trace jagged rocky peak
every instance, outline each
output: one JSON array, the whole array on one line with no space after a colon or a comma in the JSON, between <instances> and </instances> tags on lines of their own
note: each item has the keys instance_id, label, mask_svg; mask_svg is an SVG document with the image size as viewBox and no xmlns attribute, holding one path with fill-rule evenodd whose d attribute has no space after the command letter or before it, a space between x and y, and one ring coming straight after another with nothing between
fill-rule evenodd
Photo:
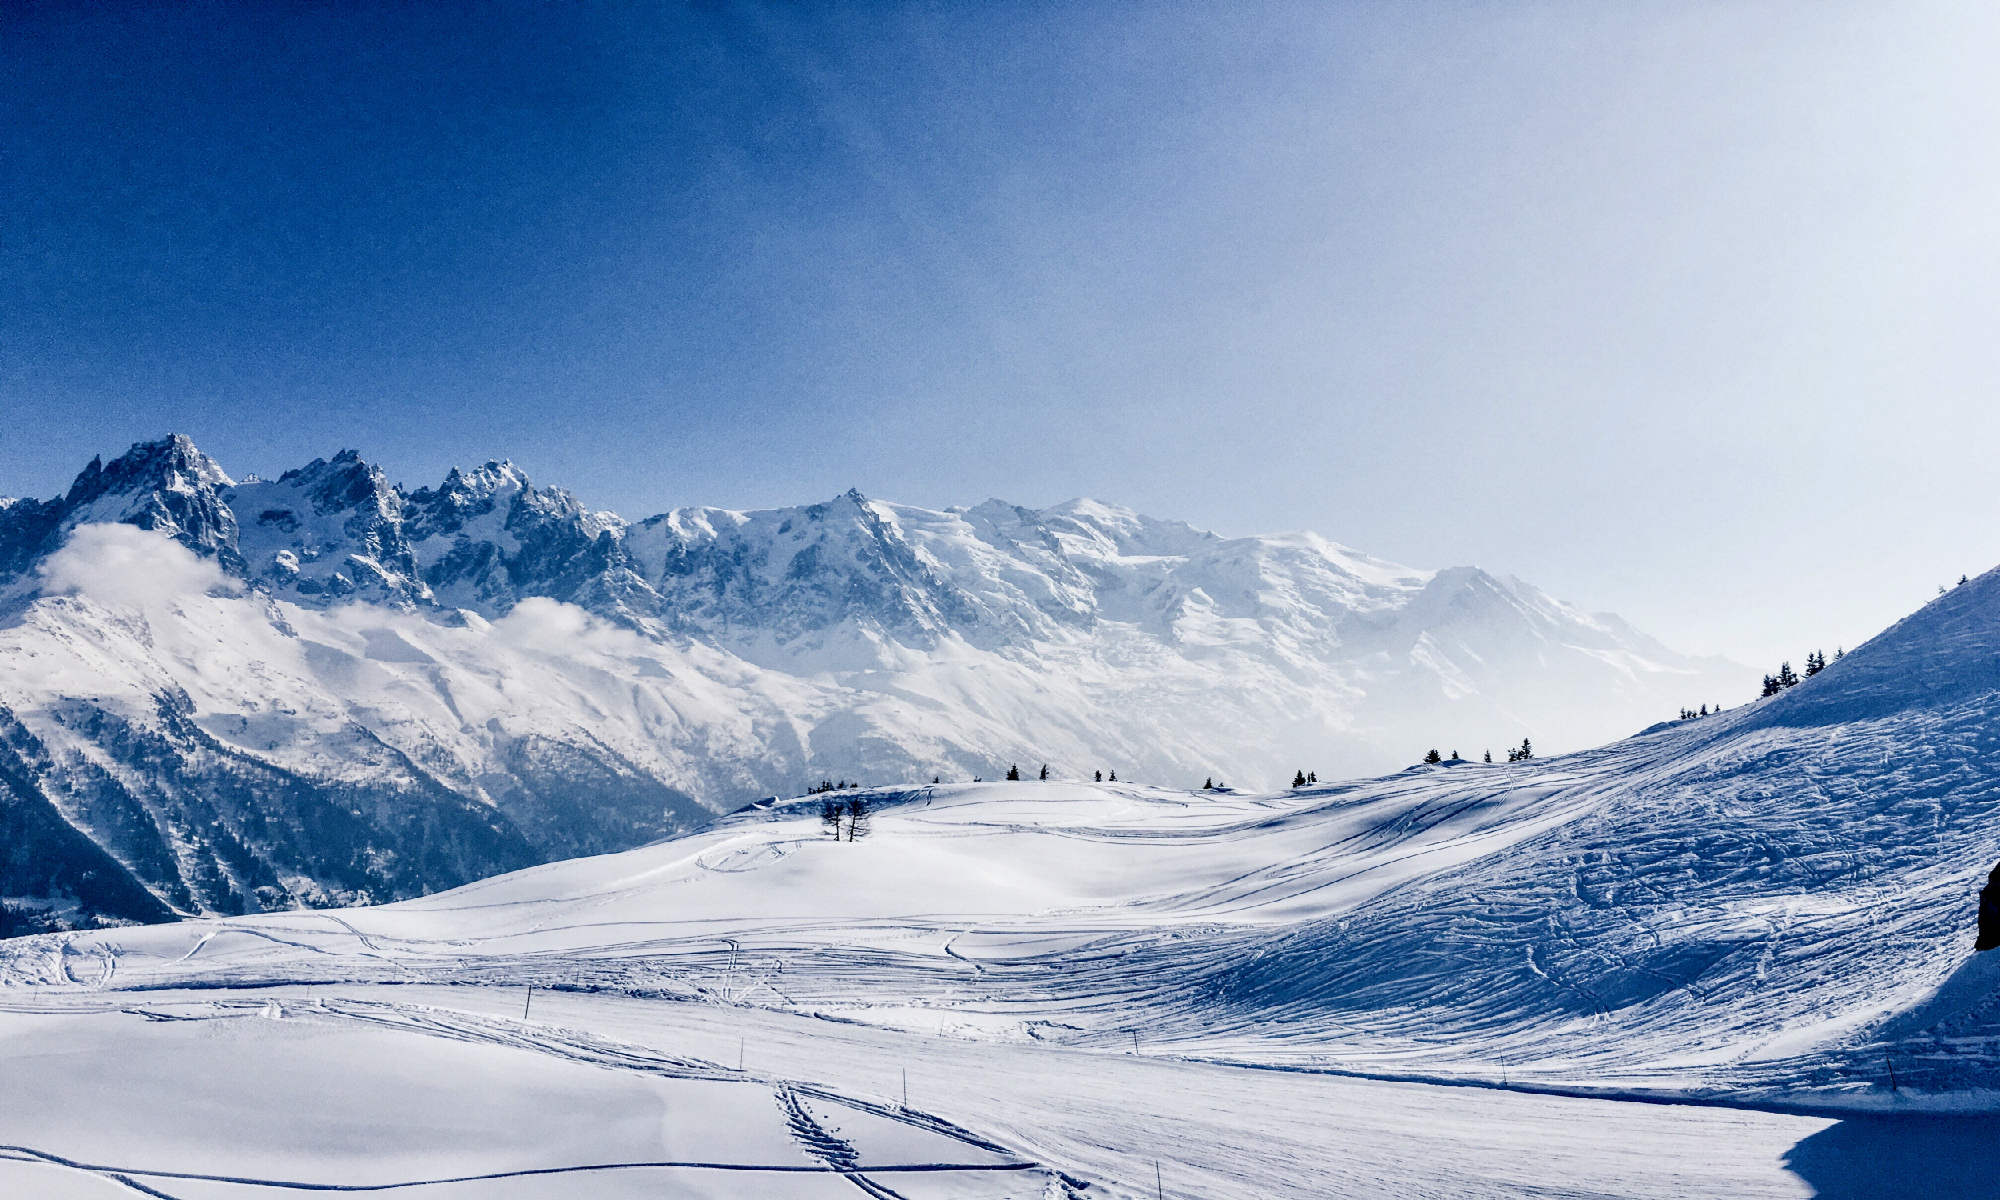
<instances>
[{"instance_id":1,"label":"jagged rocky peak","mask_svg":"<svg viewBox=\"0 0 2000 1200\"><path fill-rule=\"evenodd\" d=\"M421 489L406 498L406 531L417 560L435 595L446 604L492 613L506 611L525 597L540 596L583 604L621 621L653 614L657 601L631 568L623 546L624 522L613 514L591 511L564 488L538 487L513 463L501 459L470 470L453 469L439 487Z\"/></svg>"},{"instance_id":2,"label":"jagged rocky peak","mask_svg":"<svg viewBox=\"0 0 2000 1200\"><path fill-rule=\"evenodd\" d=\"M73 483L65 498L70 505L86 504L106 494L156 489L185 492L231 486L233 482L215 461L199 449L191 439L177 433L156 441L137 443L108 465L94 457Z\"/></svg>"},{"instance_id":3,"label":"jagged rocky peak","mask_svg":"<svg viewBox=\"0 0 2000 1200\"><path fill-rule=\"evenodd\" d=\"M524 522L573 522L592 539L605 530L621 531L624 523L613 514L588 511L573 494L559 487L537 487L518 466L507 460L493 460L470 470L453 467L438 488L421 488L408 496L412 538L418 542L434 538L476 537L495 531L510 532Z\"/></svg>"},{"instance_id":4,"label":"jagged rocky peak","mask_svg":"<svg viewBox=\"0 0 2000 1200\"><path fill-rule=\"evenodd\" d=\"M306 466L285 472L276 481L248 480L224 493L239 521L238 547L248 576L305 598L365 598L402 605L424 602L430 597L403 529L404 505L402 494L380 469L366 462L354 450L343 450L331 459L316 459Z\"/></svg>"},{"instance_id":5,"label":"jagged rocky peak","mask_svg":"<svg viewBox=\"0 0 2000 1200\"><path fill-rule=\"evenodd\" d=\"M949 629L975 621L976 609L943 567L914 542L902 525L907 511L869 499L854 488L830 500L806 506L742 512L714 509L677 510L636 527L630 540L633 559L681 624L728 630L761 630L782 644L847 622L866 630L888 632L913 645L931 644Z\"/></svg>"},{"instance_id":6,"label":"jagged rocky peak","mask_svg":"<svg viewBox=\"0 0 2000 1200\"><path fill-rule=\"evenodd\" d=\"M77 525L100 522L121 522L164 533L199 553L233 559L236 528L235 516L219 493L233 483L221 467L184 435L174 434L158 441L137 444L107 465L94 457L60 502L60 514L49 534L56 541Z\"/></svg>"}]
</instances>

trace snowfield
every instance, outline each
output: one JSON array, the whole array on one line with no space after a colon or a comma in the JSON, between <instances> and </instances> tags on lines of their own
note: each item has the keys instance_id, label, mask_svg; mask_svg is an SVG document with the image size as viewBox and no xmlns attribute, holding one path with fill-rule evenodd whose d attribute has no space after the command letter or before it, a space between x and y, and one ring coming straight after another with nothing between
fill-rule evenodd
<instances>
[{"instance_id":1,"label":"snowfield","mask_svg":"<svg viewBox=\"0 0 2000 1200\"><path fill-rule=\"evenodd\" d=\"M1979 889L2000 849L2000 572L1958 588L1776 698L1575 754L1508 764L1451 763L1266 795L1057 780L872 789L868 837L829 839L815 797L759 803L700 831L631 850L537 866L399 904L195 920L0 941L0 1183L47 1193L228 1197L364 1188L393 1195L1152 1196L1992 1196L1986 1161L2000 1126L2000 958L1971 952Z\"/></svg>"}]
</instances>

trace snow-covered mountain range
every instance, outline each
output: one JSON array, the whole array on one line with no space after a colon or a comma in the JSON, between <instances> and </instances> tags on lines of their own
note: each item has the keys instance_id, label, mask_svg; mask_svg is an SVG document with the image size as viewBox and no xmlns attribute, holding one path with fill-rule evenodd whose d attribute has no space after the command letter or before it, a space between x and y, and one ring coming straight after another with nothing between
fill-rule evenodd
<instances>
[{"instance_id":1,"label":"snow-covered mountain range","mask_svg":"<svg viewBox=\"0 0 2000 1200\"><path fill-rule=\"evenodd\" d=\"M697 832L620 853L547 864L391 906L233 916L0 942L0 1031L28 1061L0 1172L218 1180L354 1180L323 1134L239 1148L235 1135L282 1057L327 1080L339 1129L437 1129L422 1140L458 1147L435 1112L518 1086L557 1096L576 1087L548 1073L588 1064L606 1089L639 1080L672 1090L674 1121L646 1115L630 1149L552 1148L526 1164L502 1136L464 1163L402 1168L402 1178L557 1172L591 1196L603 1163L643 1162L680 1180L727 1152L732 1172L798 1171L799 1154L894 1195L1011 1196L1987 1196L2000 1081L2000 952L1976 950L1981 885L2000 857L2000 570L1964 584L1790 690L1715 716L1674 722L1590 751L1518 762L1416 765L1386 776L1258 794L1037 779L847 791L874 804L866 838L829 838L816 796L762 803ZM411 1100L407 1064L456 1057L464 1080ZM956 1134L961 1145L897 1152L916 1132L863 1121L856 1111ZM777 1110L800 1145L743 1143ZM192 1091L214 1116L202 1127L158 1097ZM661 1143L660 1128L703 1138L702 1164ZM903 1187L914 1167L952 1173L949 1188ZM595 1112L646 1101L592 1090ZM724 1110L731 1088L764 1104Z\"/></svg>"},{"instance_id":2,"label":"snow-covered mountain range","mask_svg":"<svg viewBox=\"0 0 2000 1200\"><path fill-rule=\"evenodd\" d=\"M1407 763L1432 746L1473 756L1532 737L1546 750L1597 744L1688 706L1742 696L1746 671L1676 654L1623 624L1471 567L1429 572L1392 565L1308 534L1230 539L1083 499L1040 511L997 502L936 512L847 494L817 505L753 512L691 507L630 523L495 462L410 492L350 451L267 480L235 480L184 437L170 437L87 467L63 497L0 502L0 895L63 920L391 900L545 860L632 846L816 779L994 778L1010 764L1162 782L1279 783L1304 766L1329 778Z\"/></svg>"}]
</instances>

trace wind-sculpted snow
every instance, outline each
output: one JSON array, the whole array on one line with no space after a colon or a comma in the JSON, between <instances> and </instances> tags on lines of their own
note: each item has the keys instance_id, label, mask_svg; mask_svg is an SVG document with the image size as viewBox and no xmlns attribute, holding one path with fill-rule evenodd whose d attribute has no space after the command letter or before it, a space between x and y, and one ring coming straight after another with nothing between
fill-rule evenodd
<instances>
[{"instance_id":1,"label":"wind-sculpted snow","mask_svg":"<svg viewBox=\"0 0 2000 1200\"><path fill-rule=\"evenodd\" d=\"M0 893L41 924L394 900L544 859L637 845L814 779L995 779L1014 763L1076 777L1101 768L1154 782L1280 783L1302 766L1329 776L1409 762L1433 744L1469 754L1532 737L1551 749L1617 737L1687 703L1715 701L1744 683L1728 665L1678 656L1625 627L1473 568L1426 572L1378 560L1310 534L1230 539L1087 500L1036 510L998 502L938 512L846 494L824 503L757 512L687 507L632 524L495 462L408 492L350 450L271 479L236 478L178 436L89 467L63 497L0 507L0 704L45 753L6 784L8 801L52 814L95 844L152 902L104 906L105 887L49 891L51 872L0 874ZM36 855L64 854L77 874L105 869L39 834Z\"/></svg>"}]
</instances>

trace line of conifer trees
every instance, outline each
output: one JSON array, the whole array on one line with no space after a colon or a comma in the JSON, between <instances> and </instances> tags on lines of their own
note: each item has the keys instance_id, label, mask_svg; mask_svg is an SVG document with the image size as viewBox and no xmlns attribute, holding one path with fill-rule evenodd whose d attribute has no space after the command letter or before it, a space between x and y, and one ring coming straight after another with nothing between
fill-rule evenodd
<instances>
[{"instance_id":1,"label":"line of conifer trees","mask_svg":"<svg viewBox=\"0 0 2000 1200\"><path fill-rule=\"evenodd\" d=\"M1817 649L1808 653L1805 660L1806 667L1803 677L1796 672L1788 660L1782 663L1777 673L1764 675L1760 698L1773 696L1802 682L1802 678L1809 678L1825 670L1830 662L1823 652ZM1832 662L1844 657L1844 650L1838 646Z\"/></svg>"}]
</instances>

